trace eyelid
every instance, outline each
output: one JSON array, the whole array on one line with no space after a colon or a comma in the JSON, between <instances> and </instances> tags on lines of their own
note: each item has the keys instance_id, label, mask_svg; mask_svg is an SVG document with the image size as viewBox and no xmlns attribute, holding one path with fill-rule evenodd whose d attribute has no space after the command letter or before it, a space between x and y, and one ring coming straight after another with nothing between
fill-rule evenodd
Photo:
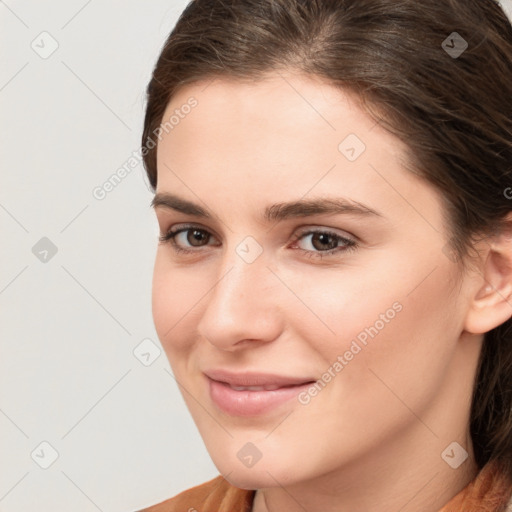
<instances>
[{"instance_id":1,"label":"eyelid","mask_svg":"<svg viewBox=\"0 0 512 512\"><path fill-rule=\"evenodd\" d=\"M355 241L359 241L358 237L350 233L345 231L338 228L327 227L323 225L314 224L312 225L308 225L298 228L297 233L293 233L293 237L299 237L305 234L309 234L313 232L321 232L330 233L339 237Z\"/></svg>"},{"instance_id":2,"label":"eyelid","mask_svg":"<svg viewBox=\"0 0 512 512\"><path fill-rule=\"evenodd\" d=\"M300 227L292 233L292 241L295 242L302 236L306 234L310 234L316 232L330 233L339 237L356 242L360 242L359 238L354 235L343 230L339 230L339 229L316 224L313 224ZM210 235L217 239L219 239L210 229L194 223L179 223L169 228L163 230L161 234L163 236L168 235L171 231L176 235L188 229L196 229L205 231Z\"/></svg>"},{"instance_id":3,"label":"eyelid","mask_svg":"<svg viewBox=\"0 0 512 512\"><path fill-rule=\"evenodd\" d=\"M161 232L162 234L166 234L171 231L175 232L182 231L189 229L196 229L200 230L205 231L217 238L216 234L214 232L211 228L195 223L190 223L185 222L172 224L171 223L170 227L162 229ZM164 227L165 225L168 223L164 223Z\"/></svg>"},{"instance_id":4,"label":"eyelid","mask_svg":"<svg viewBox=\"0 0 512 512\"><path fill-rule=\"evenodd\" d=\"M175 243L175 238L180 234L187 231L195 229L206 232L212 238L217 239L217 236L208 228L199 225L187 223L180 224L172 225L172 227L163 230L159 237L160 242L164 243L168 242L176 248L179 246ZM202 247L197 247L189 252L200 250ZM189 249L184 249L178 248L186 252Z\"/></svg>"},{"instance_id":5,"label":"eyelid","mask_svg":"<svg viewBox=\"0 0 512 512\"><path fill-rule=\"evenodd\" d=\"M318 226L310 226L301 230L293 236L292 244L294 244L304 237L310 236L319 233L326 234L332 236L344 245L344 246L322 251L316 251L299 248L297 249L308 257L336 257L340 253L347 253L360 248L359 238L352 235L338 233L336 229Z\"/></svg>"},{"instance_id":6,"label":"eyelid","mask_svg":"<svg viewBox=\"0 0 512 512\"><path fill-rule=\"evenodd\" d=\"M315 225L303 226L293 233L291 244L294 244L304 237L321 233L327 234L335 237L344 245L327 250L318 251L299 248L295 249L308 258L322 260L323 258L332 259L336 259L342 254L344 255L358 249L360 245L359 239L353 235L347 235L338 233L336 228L331 228ZM217 237L208 229L195 224L180 224L172 226L164 234L159 237L160 243L169 244L176 253L186 254L190 255L195 253L197 254L201 253L203 248L209 245L203 246L187 248L180 247L176 242L176 237L182 233L195 229L205 232L210 236Z\"/></svg>"}]
</instances>

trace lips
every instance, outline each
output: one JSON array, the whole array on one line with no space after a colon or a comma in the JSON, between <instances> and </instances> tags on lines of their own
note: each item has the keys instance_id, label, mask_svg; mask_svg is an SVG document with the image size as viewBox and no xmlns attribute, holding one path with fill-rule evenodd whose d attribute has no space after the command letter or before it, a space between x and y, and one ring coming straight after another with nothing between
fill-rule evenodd
<instances>
[{"instance_id":1,"label":"lips","mask_svg":"<svg viewBox=\"0 0 512 512\"><path fill-rule=\"evenodd\" d=\"M250 416L261 415L289 401L316 381L312 377L300 378L269 373L250 372L238 373L229 372L224 370L209 370L204 372L208 381L210 398L223 412L235 416Z\"/></svg>"},{"instance_id":2,"label":"lips","mask_svg":"<svg viewBox=\"0 0 512 512\"><path fill-rule=\"evenodd\" d=\"M301 385L309 382L313 382L317 379L305 377L305 378L289 377L271 373L257 372L250 372L236 373L218 369L218 370L213 369L204 372L210 379L228 384L233 387L257 387L279 389L277 388Z\"/></svg>"},{"instance_id":3,"label":"lips","mask_svg":"<svg viewBox=\"0 0 512 512\"><path fill-rule=\"evenodd\" d=\"M237 391L270 391L278 389L282 387L282 386L275 385L257 386L236 386L231 384L227 384L233 389Z\"/></svg>"}]
</instances>

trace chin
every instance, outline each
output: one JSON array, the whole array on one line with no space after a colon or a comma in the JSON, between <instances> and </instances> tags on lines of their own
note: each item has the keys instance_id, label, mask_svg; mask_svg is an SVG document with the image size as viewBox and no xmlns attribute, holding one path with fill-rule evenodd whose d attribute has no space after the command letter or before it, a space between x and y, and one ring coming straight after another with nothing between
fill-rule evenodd
<instances>
[{"instance_id":1,"label":"chin","mask_svg":"<svg viewBox=\"0 0 512 512\"><path fill-rule=\"evenodd\" d=\"M256 471L255 468L248 468L246 469L237 469L223 474L224 478L232 485L238 488L248 490L253 490L278 486L277 482L281 482L279 475L275 476L272 471L267 472L263 469ZM273 475L276 478L272 478Z\"/></svg>"},{"instance_id":2,"label":"chin","mask_svg":"<svg viewBox=\"0 0 512 512\"><path fill-rule=\"evenodd\" d=\"M298 475L289 470L289 465L277 465L272 461L268 460L264 462L263 458L251 467L245 467L238 459L225 456L221 462L214 460L213 461L219 471L229 483L238 488L250 490L274 487L281 485L290 485L297 481Z\"/></svg>"}]
</instances>

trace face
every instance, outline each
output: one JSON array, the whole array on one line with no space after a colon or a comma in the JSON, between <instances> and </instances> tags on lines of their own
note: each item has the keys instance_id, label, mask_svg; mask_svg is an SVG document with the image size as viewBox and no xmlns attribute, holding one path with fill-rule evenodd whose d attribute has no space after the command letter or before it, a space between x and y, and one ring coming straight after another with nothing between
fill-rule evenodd
<instances>
[{"instance_id":1,"label":"face","mask_svg":"<svg viewBox=\"0 0 512 512\"><path fill-rule=\"evenodd\" d=\"M170 232L175 236L158 245L153 280L153 314L156 330L189 409L216 467L236 486L250 488L294 484L368 461L384 450L404 442L430 444L432 435L417 418L430 418L430 427L438 433L439 448L450 444L436 408L446 397L445 385L457 369L455 363L464 312L464 288L453 285L456 268L444 249L448 237L443 227L440 194L404 168L405 147L360 109L354 96L310 77L274 74L252 84L220 79L185 86L171 101L163 118L164 123L178 110L179 121L164 133L157 151L158 181L155 211L162 236Z\"/></svg>"}]
</instances>

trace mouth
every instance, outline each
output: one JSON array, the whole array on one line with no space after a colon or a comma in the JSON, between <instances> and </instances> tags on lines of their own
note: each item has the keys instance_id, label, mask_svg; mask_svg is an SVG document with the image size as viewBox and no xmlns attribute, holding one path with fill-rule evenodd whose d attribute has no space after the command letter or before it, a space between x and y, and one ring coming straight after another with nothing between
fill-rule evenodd
<instances>
[{"instance_id":1,"label":"mouth","mask_svg":"<svg viewBox=\"0 0 512 512\"><path fill-rule=\"evenodd\" d=\"M204 373L207 378L211 401L223 412L232 416L242 416L247 417L263 415L283 405L292 406L292 399L313 384L317 380L309 378L297 378L265 373L246 372L234 374L223 371L209 371Z\"/></svg>"}]
</instances>

